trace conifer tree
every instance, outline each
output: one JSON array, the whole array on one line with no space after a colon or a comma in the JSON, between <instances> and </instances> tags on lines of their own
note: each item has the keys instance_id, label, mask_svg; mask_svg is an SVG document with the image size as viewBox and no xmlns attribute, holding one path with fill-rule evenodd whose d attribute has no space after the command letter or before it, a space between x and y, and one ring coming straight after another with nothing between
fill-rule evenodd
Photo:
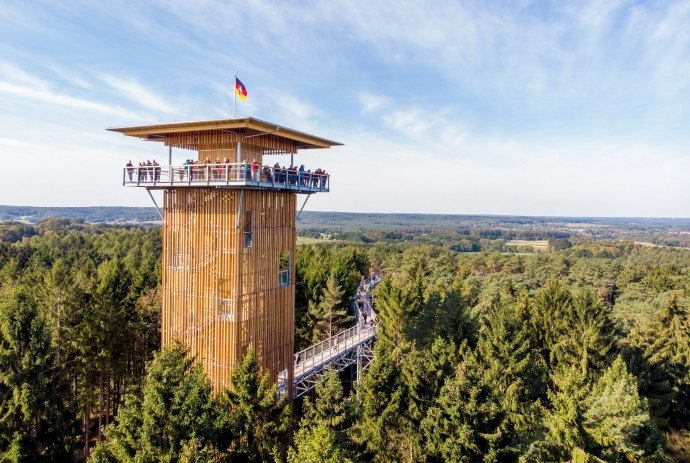
<instances>
[{"instance_id":1,"label":"conifer tree","mask_svg":"<svg viewBox=\"0 0 690 463\"><path fill-rule=\"evenodd\" d=\"M287 433L289 429L289 409L284 401L276 402L276 385L271 385L268 375L261 375L254 348L250 345L246 352L242 361L235 367L231 377L231 389L225 390L222 401L224 408L223 420L225 426L235 438L229 444L230 456L241 461L264 462L282 460L286 449Z\"/></svg>"},{"instance_id":2,"label":"conifer tree","mask_svg":"<svg viewBox=\"0 0 690 463\"><path fill-rule=\"evenodd\" d=\"M378 315L381 321L379 331L380 336L379 343L382 343L390 353L392 360L397 361L406 350L411 346L406 331L410 325L414 315L412 308L412 299L406 291L386 277L376 290L376 298L378 311Z\"/></svg>"},{"instance_id":3,"label":"conifer tree","mask_svg":"<svg viewBox=\"0 0 690 463\"><path fill-rule=\"evenodd\" d=\"M437 338L429 348L419 349L414 349L405 356L401 367L402 371L402 380L404 384L407 397L406 406L403 412L411 432L407 433L406 439L411 443L407 454L408 460L417 461L421 460L425 454L425 444L423 434L414 431L419 428L430 407L434 405L446 380L454 374L454 367L458 360L457 349L453 342L449 342L442 338Z\"/></svg>"},{"instance_id":4,"label":"conifer tree","mask_svg":"<svg viewBox=\"0 0 690 463\"><path fill-rule=\"evenodd\" d=\"M571 458L574 452L579 452L588 447L587 435L583 427L585 404L589 389L581 370L576 366L569 366L562 365L551 374L552 389L548 393L550 408L545 420L548 431L547 441L551 442L559 451L561 455Z\"/></svg>"},{"instance_id":5,"label":"conifer tree","mask_svg":"<svg viewBox=\"0 0 690 463\"><path fill-rule=\"evenodd\" d=\"M427 457L433 461L499 461L499 443L502 436L499 429L500 419L500 408L492 398L491 386L483 382L480 368L474 353L465 347L462 351L462 359L456 366L454 375L446 381L434 406L430 408L426 417L422 422L421 428L426 441Z\"/></svg>"},{"instance_id":6,"label":"conifer tree","mask_svg":"<svg viewBox=\"0 0 690 463\"><path fill-rule=\"evenodd\" d=\"M320 304L318 306L318 312L314 313L315 319L315 324L314 341L316 341L333 336L339 331L339 326L350 321L352 317L348 315L347 309L342 306L342 300L344 292L338 284L334 273L331 273L328 278Z\"/></svg>"},{"instance_id":7,"label":"conifer tree","mask_svg":"<svg viewBox=\"0 0 690 463\"><path fill-rule=\"evenodd\" d=\"M349 463L352 461L345 457L345 452L338 444L334 433L325 425L320 423L313 426L301 428L296 434L294 440L295 444L294 448L290 448L288 452L288 463Z\"/></svg>"},{"instance_id":8,"label":"conifer tree","mask_svg":"<svg viewBox=\"0 0 690 463\"><path fill-rule=\"evenodd\" d=\"M409 424L405 417L405 411L407 403L406 394L406 388L399 369L393 361L390 353L384 343L378 342L374 348L376 355L376 359L371 365L365 376L358 392L361 399L360 416L355 433L357 442L366 449L358 460L363 461L369 460L379 462L401 461L403 452L409 449L409 441L407 435Z\"/></svg>"},{"instance_id":9,"label":"conifer tree","mask_svg":"<svg viewBox=\"0 0 690 463\"><path fill-rule=\"evenodd\" d=\"M26 461L66 461L70 459L74 444L75 417L69 393L69 386L64 372L57 363L57 353L51 342L50 333L34 299L29 292L18 287L10 293L0 305L0 460L17 462Z\"/></svg>"},{"instance_id":10,"label":"conifer tree","mask_svg":"<svg viewBox=\"0 0 690 463\"><path fill-rule=\"evenodd\" d=\"M304 415L300 423L300 428L295 436L295 446L288 451L288 462L318 462L322 461L343 462L348 461L344 447L345 427L351 419L349 401L344 396L342 384L337 372L329 369L324 373L325 377L323 381L316 386L317 399L313 404L305 397L304 408Z\"/></svg>"},{"instance_id":11,"label":"conifer tree","mask_svg":"<svg viewBox=\"0 0 690 463\"><path fill-rule=\"evenodd\" d=\"M687 309L679 304L676 296L672 296L668 303L659 313L656 321L648 332L644 334L646 347L645 357L648 368L640 373L643 390L651 395L654 400L654 414L662 418L661 425L667 418L672 426L681 426L687 423L690 416L690 323ZM669 408L674 413L669 413Z\"/></svg>"},{"instance_id":12,"label":"conifer tree","mask_svg":"<svg viewBox=\"0 0 690 463\"><path fill-rule=\"evenodd\" d=\"M647 401L639 395L636 377L628 372L625 364L620 355L597 381L594 385L586 401L587 408L584 413L583 427L596 445L600 447L602 455L609 461L641 461L645 458L650 458L658 454L661 449L659 436L650 417Z\"/></svg>"},{"instance_id":13,"label":"conifer tree","mask_svg":"<svg viewBox=\"0 0 690 463\"><path fill-rule=\"evenodd\" d=\"M596 298L593 292L588 290L582 290L573 297L570 310L563 314L561 333L559 338L555 339L551 349L550 362L553 367L563 363L567 366L576 365L581 369L582 375L587 380L591 379L590 370L599 371L603 370L608 363L609 354L614 344L612 324L608 315L608 311Z\"/></svg>"},{"instance_id":14,"label":"conifer tree","mask_svg":"<svg viewBox=\"0 0 690 463\"><path fill-rule=\"evenodd\" d=\"M211 385L200 364L194 366L184 347L178 343L161 351L150 365L141 401L137 396L129 396L119 414L116 422L108 426L105 432L105 440L97 445L90 461L100 462L159 461L208 461L219 458L222 450L217 444L230 436L219 425L219 406L212 393Z\"/></svg>"},{"instance_id":15,"label":"conifer tree","mask_svg":"<svg viewBox=\"0 0 690 463\"><path fill-rule=\"evenodd\" d=\"M501 450L502 460L512 455L514 459L521 451L529 436L539 430L540 407L537 400L545 396L545 363L537 356L533 355L529 342L529 335L521 321L517 316L512 306L501 304L491 309L481 329L477 346L478 361L483 374L482 382L492 389L492 399L500 406L501 412L498 418L500 431L502 435Z\"/></svg>"}]
</instances>

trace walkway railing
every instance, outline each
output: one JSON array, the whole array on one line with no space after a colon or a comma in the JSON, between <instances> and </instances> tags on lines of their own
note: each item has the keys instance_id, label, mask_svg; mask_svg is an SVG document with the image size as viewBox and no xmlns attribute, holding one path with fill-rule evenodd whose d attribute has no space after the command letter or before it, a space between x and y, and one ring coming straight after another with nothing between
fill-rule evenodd
<instances>
[{"instance_id":1,"label":"walkway railing","mask_svg":"<svg viewBox=\"0 0 690 463\"><path fill-rule=\"evenodd\" d=\"M295 190L309 192L328 192L330 185L330 174L301 172L296 169L282 168L260 165L254 166L254 172L251 164L237 163L225 164L202 164L159 166L140 166L124 167L122 174L123 185L128 186L158 187L181 186L249 186Z\"/></svg>"}]
</instances>

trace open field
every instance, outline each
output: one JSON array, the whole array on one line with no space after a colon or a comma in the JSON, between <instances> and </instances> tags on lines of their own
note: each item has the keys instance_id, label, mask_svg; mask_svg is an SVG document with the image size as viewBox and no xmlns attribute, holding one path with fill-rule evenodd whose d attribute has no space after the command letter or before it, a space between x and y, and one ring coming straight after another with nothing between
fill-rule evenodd
<instances>
[{"instance_id":1,"label":"open field","mask_svg":"<svg viewBox=\"0 0 690 463\"><path fill-rule=\"evenodd\" d=\"M506 246L521 247L531 247L534 251L541 252L546 252L550 250L550 247L547 240L511 240L506 243Z\"/></svg>"}]
</instances>

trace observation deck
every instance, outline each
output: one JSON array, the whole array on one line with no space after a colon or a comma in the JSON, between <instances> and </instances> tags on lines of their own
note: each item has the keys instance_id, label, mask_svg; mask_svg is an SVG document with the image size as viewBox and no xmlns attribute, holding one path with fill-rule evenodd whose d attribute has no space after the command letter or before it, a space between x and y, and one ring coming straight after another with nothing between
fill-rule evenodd
<instances>
[{"instance_id":1,"label":"observation deck","mask_svg":"<svg viewBox=\"0 0 690 463\"><path fill-rule=\"evenodd\" d=\"M251 163L223 163L221 164L193 164L162 166L148 166L125 167L122 172L122 181L124 186L139 187L144 187L148 189L165 189L173 187L211 187L237 189L272 189L307 194L322 192L329 192L330 184L330 175L326 173L318 173L306 171L301 171L297 168L287 168L256 164L253 172Z\"/></svg>"}]
</instances>

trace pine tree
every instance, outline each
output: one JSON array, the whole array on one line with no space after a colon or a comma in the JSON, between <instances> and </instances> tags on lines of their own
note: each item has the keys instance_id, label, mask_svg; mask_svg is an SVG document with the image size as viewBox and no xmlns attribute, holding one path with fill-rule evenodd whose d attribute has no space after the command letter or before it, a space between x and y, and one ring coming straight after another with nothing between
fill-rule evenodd
<instances>
[{"instance_id":1,"label":"pine tree","mask_svg":"<svg viewBox=\"0 0 690 463\"><path fill-rule=\"evenodd\" d=\"M498 461L497 449L502 436L499 429L500 419L500 408L493 399L491 387L482 381L481 369L474 354L465 347L462 351L462 360L456 366L454 375L446 381L433 407L431 407L421 425L421 429L426 441L427 456L433 461L444 461L467 462L481 461L492 462Z\"/></svg>"},{"instance_id":2,"label":"pine tree","mask_svg":"<svg viewBox=\"0 0 690 463\"><path fill-rule=\"evenodd\" d=\"M378 315L381 321L379 331L380 338L379 343L383 344L390 353L393 360L397 361L410 346L410 342L407 336L407 327L411 324L414 314L412 310L412 299L404 289L390 280L386 278L377 288L375 296L377 301Z\"/></svg>"},{"instance_id":3,"label":"pine tree","mask_svg":"<svg viewBox=\"0 0 690 463\"><path fill-rule=\"evenodd\" d=\"M655 404L655 415L662 418L662 425L666 418L672 426L682 426L686 424L690 416L690 322L687 309L679 305L677 297L673 296L665 307L659 313L656 321L645 335L645 342L647 346L645 355L648 368L640 373L642 380L643 390L650 393L657 400ZM674 413L667 413L668 408ZM665 384L667 388L661 387Z\"/></svg>"},{"instance_id":4,"label":"pine tree","mask_svg":"<svg viewBox=\"0 0 690 463\"><path fill-rule=\"evenodd\" d=\"M324 373L325 379L316 386L317 399L313 404L305 397L304 408L304 415L300 423L300 428L295 436L295 446L288 451L288 462L318 462L322 461L343 462L349 461L346 457L346 452L344 448L345 434L344 426L348 424L351 418L349 401L344 396L342 384L337 372L329 369Z\"/></svg>"},{"instance_id":5,"label":"pine tree","mask_svg":"<svg viewBox=\"0 0 690 463\"><path fill-rule=\"evenodd\" d=\"M586 401L587 408L583 416L583 426L587 433L601 450L606 459L617 461L640 461L645 457L650 457L659 453L661 449L659 436L650 417L647 401L639 395L636 377L629 373L623 359L619 356L597 381L594 385Z\"/></svg>"},{"instance_id":6,"label":"pine tree","mask_svg":"<svg viewBox=\"0 0 690 463\"><path fill-rule=\"evenodd\" d=\"M613 328L608 315L608 311L596 298L593 292L586 290L582 290L573 297L569 312L563 314L561 332L559 338L555 339L551 349L550 362L553 367L563 363L567 366L576 365L581 369L582 375L588 381L591 377L590 370L599 371L603 370L608 363L609 355L614 345Z\"/></svg>"},{"instance_id":7,"label":"pine tree","mask_svg":"<svg viewBox=\"0 0 690 463\"><path fill-rule=\"evenodd\" d=\"M529 342L529 334L511 306L502 304L491 309L481 329L476 350L480 367L483 373L482 382L492 389L492 399L501 409L498 427L502 436L499 453L503 461L514 458L521 453L528 436L540 430L538 399L542 398L546 395L545 384L546 365L538 356L533 355Z\"/></svg>"},{"instance_id":8,"label":"pine tree","mask_svg":"<svg viewBox=\"0 0 690 463\"><path fill-rule=\"evenodd\" d=\"M135 461L157 461L212 460L221 454L220 441L229 437L219 425L219 405L213 395L211 385L200 364L195 366L187 354L187 350L179 343L162 350L150 365L141 400L134 396L128 397L115 422L106 428L104 441L98 444L93 453L92 460L97 462L114 461L122 462Z\"/></svg>"},{"instance_id":9,"label":"pine tree","mask_svg":"<svg viewBox=\"0 0 690 463\"><path fill-rule=\"evenodd\" d=\"M75 431L74 413L69 393L69 386L64 371L58 366L56 350L52 346L50 333L34 299L29 292L19 287L10 293L0 305L0 461L66 461L72 457Z\"/></svg>"},{"instance_id":10,"label":"pine tree","mask_svg":"<svg viewBox=\"0 0 690 463\"><path fill-rule=\"evenodd\" d=\"M390 352L385 348L385 344L378 342L375 346L376 359L371 365L365 376L358 392L361 401L360 410L360 417L356 426L355 434L357 443L365 449L358 460L365 461L386 462L403 460L402 454L409 450L409 443L407 437L409 422L405 417L405 411L407 403L406 388L399 369L392 360Z\"/></svg>"},{"instance_id":11,"label":"pine tree","mask_svg":"<svg viewBox=\"0 0 690 463\"><path fill-rule=\"evenodd\" d=\"M261 375L259 367L253 347L250 345L245 354L243 359L235 368L231 377L232 388L224 392L222 401L224 408L222 420L235 438L229 444L230 456L239 460L256 462L280 461L283 457L286 448L287 434L289 426L289 409L284 401L277 402L275 385L271 385L268 375Z\"/></svg>"},{"instance_id":12,"label":"pine tree","mask_svg":"<svg viewBox=\"0 0 690 463\"><path fill-rule=\"evenodd\" d=\"M350 463L351 460L345 457L345 452L339 445L336 438L335 433L326 426L321 423L311 427L302 427L296 434L294 440L295 444L294 448L290 448L288 452L288 463Z\"/></svg>"},{"instance_id":13,"label":"pine tree","mask_svg":"<svg viewBox=\"0 0 690 463\"><path fill-rule=\"evenodd\" d=\"M334 273L331 273L328 278L320 304L318 306L318 312L314 313L315 318L314 341L318 341L335 335L339 330L339 326L348 322L353 318L348 315L347 309L342 306L342 300L344 292L337 283L337 280Z\"/></svg>"}]
</instances>

